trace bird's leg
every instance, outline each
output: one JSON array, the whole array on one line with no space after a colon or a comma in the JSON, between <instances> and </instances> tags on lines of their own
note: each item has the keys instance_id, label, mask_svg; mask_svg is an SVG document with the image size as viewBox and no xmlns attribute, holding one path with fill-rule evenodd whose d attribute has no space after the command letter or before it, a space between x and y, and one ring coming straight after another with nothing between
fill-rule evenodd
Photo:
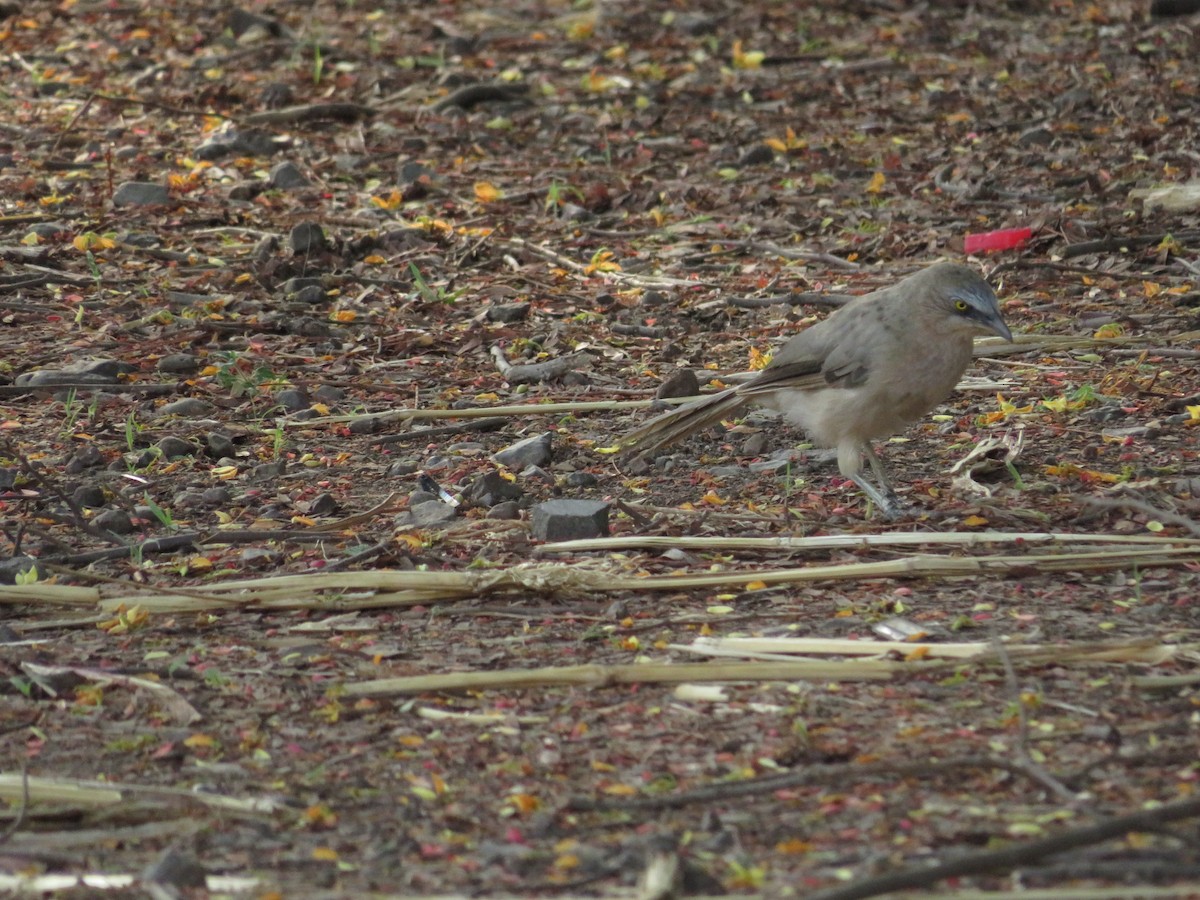
<instances>
[{"instance_id":1,"label":"bird's leg","mask_svg":"<svg viewBox=\"0 0 1200 900\"><path fill-rule=\"evenodd\" d=\"M859 473L854 476L852 480L881 510L886 517L890 519L896 517L900 510L900 502L892 487L881 462L870 443L865 443L862 449L876 479L879 484L879 489L872 485Z\"/></svg>"},{"instance_id":2,"label":"bird's leg","mask_svg":"<svg viewBox=\"0 0 1200 900\"><path fill-rule=\"evenodd\" d=\"M872 501L885 517L889 519L895 519L900 511L897 498L890 491L886 494L881 491L860 474L855 474L851 479L867 498Z\"/></svg>"}]
</instances>

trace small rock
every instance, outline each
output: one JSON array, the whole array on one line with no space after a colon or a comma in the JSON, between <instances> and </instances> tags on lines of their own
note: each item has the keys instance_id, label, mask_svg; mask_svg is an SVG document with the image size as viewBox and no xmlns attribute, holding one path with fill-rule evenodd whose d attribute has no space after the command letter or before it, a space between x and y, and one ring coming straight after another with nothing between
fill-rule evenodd
<instances>
[{"instance_id":1,"label":"small rock","mask_svg":"<svg viewBox=\"0 0 1200 900\"><path fill-rule=\"evenodd\" d=\"M173 888L205 888L207 884L207 872L203 865L193 857L179 851L170 846L151 864L142 871L141 881Z\"/></svg>"},{"instance_id":2,"label":"small rock","mask_svg":"<svg viewBox=\"0 0 1200 900\"><path fill-rule=\"evenodd\" d=\"M345 392L343 389L329 385L322 385L313 392L313 398L318 402L330 406L340 403L345 397Z\"/></svg>"},{"instance_id":3,"label":"small rock","mask_svg":"<svg viewBox=\"0 0 1200 900\"><path fill-rule=\"evenodd\" d=\"M319 286L308 286L301 289L289 297L293 301L310 305L314 305L325 302L329 300L329 296L325 290Z\"/></svg>"},{"instance_id":4,"label":"small rock","mask_svg":"<svg viewBox=\"0 0 1200 900\"><path fill-rule=\"evenodd\" d=\"M1047 146L1054 142L1054 133L1041 125L1022 132L1018 138L1018 144L1024 147Z\"/></svg>"},{"instance_id":5,"label":"small rock","mask_svg":"<svg viewBox=\"0 0 1200 900\"><path fill-rule=\"evenodd\" d=\"M173 459L191 456L195 454L197 448L189 441L173 436L168 436L161 439L154 445L166 459Z\"/></svg>"},{"instance_id":6,"label":"small rock","mask_svg":"<svg viewBox=\"0 0 1200 900\"><path fill-rule=\"evenodd\" d=\"M490 508L487 514L487 518L497 520L516 520L520 518L520 506L518 502L514 500L507 500L496 504Z\"/></svg>"},{"instance_id":7,"label":"small rock","mask_svg":"<svg viewBox=\"0 0 1200 900\"><path fill-rule=\"evenodd\" d=\"M597 476L589 472L576 471L566 475L565 482L567 486L576 488L589 487L596 485L599 480Z\"/></svg>"},{"instance_id":8,"label":"small rock","mask_svg":"<svg viewBox=\"0 0 1200 900\"><path fill-rule=\"evenodd\" d=\"M98 448L89 444L81 448L69 458L64 468L66 474L77 475L89 468L93 468L103 465L105 460Z\"/></svg>"},{"instance_id":9,"label":"small rock","mask_svg":"<svg viewBox=\"0 0 1200 900\"><path fill-rule=\"evenodd\" d=\"M447 452L457 453L467 455L477 455L486 449L483 443L471 441L464 441L451 444L446 448Z\"/></svg>"},{"instance_id":10,"label":"small rock","mask_svg":"<svg viewBox=\"0 0 1200 900\"><path fill-rule=\"evenodd\" d=\"M302 222L293 227L289 235L289 244L294 254L303 255L321 252L327 250L329 245L323 229L319 224L311 222Z\"/></svg>"},{"instance_id":11,"label":"small rock","mask_svg":"<svg viewBox=\"0 0 1200 900\"><path fill-rule=\"evenodd\" d=\"M295 277L287 280L281 285L280 290L283 296L288 299L292 299L303 290L308 288L315 287L324 290L322 280L315 277Z\"/></svg>"},{"instance_id":12,"label":"small rock","mask_svg":"<svg viewBox=\"0 0 1200 900\"><path fill-rule=\"evenodd\" d=\"M327 516L335 514L338 508L337 502L332 494L326 492L315 496L310 503L307 510L308 515L313 516Z\"/></svg>"},{"instance_id":13,"label":"small rock","mask_svg":"<svg viewBox=\"0 0 1200 900\"><path fill-rule=\"evenodd\" d=\"M492 306L487 309L486 316L487 320L492 323L509 324L525 320L531 309L531 303L514 303Z\"/></svg>"},{"instance_id":14,"label":"small rock","mask_svg":"<svg viewBox=\"0 0 1200 900\"><path fill-rule=\"evenodd\" d=\"M279 478L286 472L286 462L283 460L277 460L272 462L258 465L251 470L251 477L257 480L270 480Z\"/></svg>"},{"instance_id":15,"label":"small rock","mask_svg":"<svg viewBox=\"0 0 1200 900\"><path fill-rule=\"evenodd\" d=\"M103 489L97 485L81 485L72 492L72 501L81 507L93 509L103 507L108 500Z\"/></svg>"},{"instance_id":16,"label":"small rock","mask_svg":"<svg viewBox=\"0 0 1200 900\"><path fill-rule=\"evenodd\" d=\"M439 499L436 494L425 490L418 489L413 491L409 496L409 508L426 503L436 501Z\"/></svg>"},{"instance_id":17,"label":"small rock","mask_svg":"<svg viewBox=\"0 0 1200 900\"><path fill-rule=\"evenodd\" d=\"M775 153L770 147L763 143L757 143L746 151L738 161L737 166L740 168L767 164L773 162L775 157Z\"/></svg>"},{"instance_id":18,"label":"small rock","mask_svg":"<svg viewBox=\"0 0 1200 900\"><path fill-rule=\"evenodd\" d=\"M348 431L352 434L365 434L367 435L376 433L382 429L382 425L378 417L369 417L358 418L348 423Z\"/></svg>"},{"instance_id":19,"label":"small rock","mask_svg":"<svg viewBox=\"0 0 1200 900\"><path fill-rule=\"evenodd\" d=\"M609 531L609 504L603 501L576 499L556 499L536 505L532 511L531 532L534 539L545 541L560 541L593 538L607 535Z\"/></svg>"},{"instance_id":20,"label":"small rock","mask_svg":"<svg viewBox=\"0 0 1200 900\"><path fill-rule=\"evenodd\" d=\"M131 518L125 511L116 509L109 509L98 514L92 519L92 523L96 526L115 534L128 534L134 532L134 525Z\"/></svg>"},{"instance_id":21,"label":"small rock","mask_svg":"<svg viewBox=\"0 0 1200 900\"><path fill-rule=\"evenodd\" d=\"M515 483L503 477L499 472L489 471L476 478L468 487L464 493L464 498L473 505L487 507L491 507L505 500L519 500L523 495L522 489Z\"/></svg>"},{"instance_id":22,"label":"small rock","mask_svg":"<svg viewBox=\"0 0 1200 900\"><path fill-rule=\"evenodd\" d=\"M232 499L232 494L228 487L222 486L205 489L201 494L201 500L206 506L215 507L223 506L229 504Z\"/></svg>"},{"instance_id":23,"label":"small rock","mask_svg":"<svg viewBox=\"0 0 1200 900\"><path fill-rule=\"evenodd\" d=\"M277 402L286 410L290 412L296 412L300 410L308 408L310 404L306 392L299 389L290 388L280 391L276 396Z\"/></svg>"},{"instance_id":24,"label":"small rock","mask_svg":"<svg viewBox=\"0 0 1200 900\"><path fill-rule=\"evenodd\" d=\"M203 437L207 455L215 459L234 456L236 449L233 440L229 437L219 432L210 432Z\"/></svg>"},{"instance_id":25,"label":"small rock","mask_svg":"<svg viewBox=\"0 0 1200 900\"><path fill-rule=\"evenodd\" d=\"M410 508L410 516L414 524L424 526L443 524L454 519L456 515L456 508L438 500L434 500L420 504L415 507Z\"/></svg>"},{"instance_id":26,"label":"small rock","mask_svg":"<svg viewBox=\"0 0 1200 900\"><path fill-rule=\"evenodd\" d=\"M294 92L291 86L282 82L273 82L263 86L259 94L260 102L265 109L278 109L290 105L294 102Z\"/></svg>"},{"instance_id":27,"label":"small rock","mask_svg":"<svg viewBox=\"0 0 1200 900\"><path fill-rule=\"evenodd\" d=\"M661 383L655 395L656 399L666 399L697 396L700 391L700 384L693 370L689 369L679 369Z\"/></svg>"},{"instance_id":28,"label":"small rock","mask_svg":"<svg viewBox=\"0 0 1200 900\"><path fill-rule=\"evenodd\" d=\"M177 353L165 356L158 360L156 367L158 371L166 373L190 374L201 368L199 360L195 355L186 353Z\"/></svg>"},{"instance_id":29,"label":"small rock","mask_svg":"<svg viewBox=\"0 0 1200 900\"><path fill-rule=\"evenodd\" d=\"M749 436L743 444L742 451L742 455L747 456L760 456L764 451L768 443L768 439L765 432L759 431Z\"/></svg>"},{"instance_id":30,"label":"small rock","mask_svg":"<svg viewBox=\"0 0 1200 900\"><path fill-rule=\"evenodd\" d=\"M125 182L118 187L113 196L113 203L114 207L133 206L166 205L169 201L169 192L166 186L151 182Z\"/></svg>"},{"instance_id":31,"label":"small rock","mask_svg":"<svg viewBox=\"0 0 1200 900\"><path fill-rule=\"evenodd\" d=\"M56 369L44 369L21 374L14 380L17 386L51 386L61 384L75 384L106 385L119 383L121 374L132 372L134 367L115 359L87 359Z\"/></svg>"},{"instance_id":32,"label":"small rock","mask_svg":"<svg viewBox=\"0 0 1200 900\"><path fill-rule=\"evenodd\" d=\"M27 556L17 556L0 560L0 584L15 585L18 574L23 576L36 567L36 560Z\"/></svg>"},{"instance_id":33,"label":"small rock","mask_svg":"<svg viewBox=\"0 0 1200 900\"><path fill-rule=\"evenodd\" d=\"M277 163L270 171L268 181L271 187L280 190L294 190L310 186L311 182L295 164L289 161Z\"/></svg>"},{"instance_id":34,"label":"small rock","mask_svg":"<svg viewBox=\"0 0 1200 900\"><path fill-rule=\"evenodd\" d=\"M395 478L408 476L414 474L420 470L420 464L414 460L408 459L406 460L397 460L389 465L384 474L384 478Z\"/></svg>"},{"instance_id":35,"label":"small rock","mask_svg":"<svg viewBox=\"0 0 1200 900\"><path fill-rule=\"evenodd\" d=\"M187 397L165 404L154 411L153 415L157 418L170 416L191 417L205 416L211 413L214 408L210 403L201 399L192 397Z\"/></svg>"},{"instance_id":36,"label":"small rock","mask_svg":"<svg viewBox=\"0 0 1200 900\"><path fill-rule=\"evenodd\" d=\"M549 463L552 457L553 433L547 432L542 434L524 439L505 448L492 455L492 459L497 463L513 469L522 469L529 466L541 466Z\"/></svg>"}]
</instances>

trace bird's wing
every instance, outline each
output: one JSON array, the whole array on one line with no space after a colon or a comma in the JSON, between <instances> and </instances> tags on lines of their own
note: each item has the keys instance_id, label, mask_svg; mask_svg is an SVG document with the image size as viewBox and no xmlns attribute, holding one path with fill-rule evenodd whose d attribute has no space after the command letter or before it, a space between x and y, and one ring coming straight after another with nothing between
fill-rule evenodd
<instances>
[{"instance_id":1,"label":"bird's wing","mask_svg":"<svg viewBox=\"0 0 1200 900\"><path fill-rule=\"evenodd\" d=\"M860 298L836 314L800 333L783 345L773 358L771 364L750 381L741 386L741 392L746 394L763 393L783 388L809 390L833 387L851 388L863 384L868 376L871 351L871 308L861 303Z\"/></svg>"}]
</instances>

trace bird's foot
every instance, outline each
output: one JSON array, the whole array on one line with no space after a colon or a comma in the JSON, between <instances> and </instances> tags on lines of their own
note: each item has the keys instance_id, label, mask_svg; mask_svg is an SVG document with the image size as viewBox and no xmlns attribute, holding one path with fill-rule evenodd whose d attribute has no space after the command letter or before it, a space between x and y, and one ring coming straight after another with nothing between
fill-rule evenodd
<instances>
[{"instance_id":1,"label":"bird's foot","mask_svg":"<svg viewBox=\"0 0 1200 900\"><path fill-rule=\"evenodd\" d=\"M887 520L894 520L903 513L905 508L902 502L890 487L886 487L882 490L869 482L860 474L856 474L852 480Z\"/></svg>"}]
</instances>

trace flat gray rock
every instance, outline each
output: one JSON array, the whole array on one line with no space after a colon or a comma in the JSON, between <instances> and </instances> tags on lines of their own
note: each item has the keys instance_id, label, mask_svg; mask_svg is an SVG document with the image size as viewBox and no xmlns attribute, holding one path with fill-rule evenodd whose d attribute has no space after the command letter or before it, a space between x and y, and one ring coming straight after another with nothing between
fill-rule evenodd
<instances>
[{"instance_id":1,"label":"flat gray rock","mask_svg":"<svg viewBox=\"0 0 1200 900\"><path fill-rule=\"evenodd\" d=\"M531 533L535 540L558 541L584 539L606 536L609 532L609 505L606 501L575 499L556 499L533 506L531 520Z\"/></svg>"}]
</instances>

